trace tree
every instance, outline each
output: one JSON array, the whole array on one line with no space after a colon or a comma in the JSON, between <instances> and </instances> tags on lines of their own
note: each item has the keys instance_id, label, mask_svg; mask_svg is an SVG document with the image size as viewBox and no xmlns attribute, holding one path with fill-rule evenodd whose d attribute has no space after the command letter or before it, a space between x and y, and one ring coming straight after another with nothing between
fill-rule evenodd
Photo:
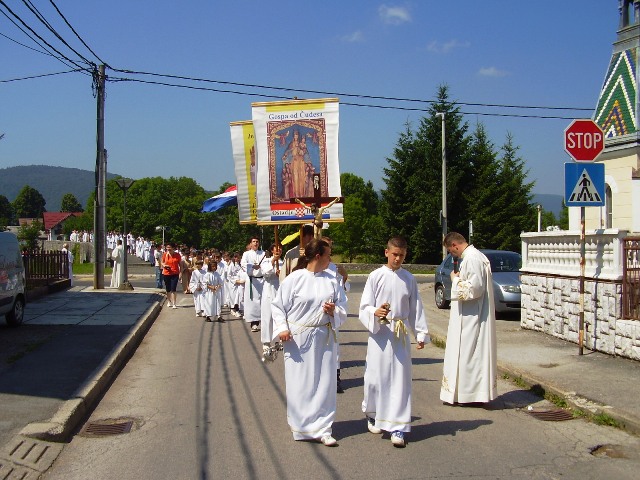
<instances>
[{"instance_id":1,"label":"tree","mask_svg":"<svg viewBox=\"0 0 640 480\"><path fill-rule=\"evenodd\" d=\"M365 233L366 223L368 215L363 201L358 195L353 195L345 198L345 202L343 207L344 217L344 223L334 223L329 230L330 235L335 246L336 252L346 256L349 262L353 262L354 258L364 250Z\"/></svg>"},{"instance_id":2,"label":"tree","mask_svg":"<svg viewBox=\"0 0 640 480\"><path fill-rule=\"evenodd\" d=\"M62 197L61 204L61 212L83 212L83 208L75 196L71 193L67 193Z\"/></svg>"},{"instance_id":3,"label":"tree","mask_svg":"<svg viewBox=\"0 0 640 480\"><path fill-rule=\"evenodd\" d=\"M16 215L19 218L41 218L43 213L46 211L45 207L46 201L40 192L26 184L18 194L13 203L13 207Z\"/></svg>"},{"instance_id":4,"label":"tree","mask_svg":"<svg viewBox=\"0 0 640 480\"><path fill-rule=\"evenodd\" d=\"M0 195L0 230L4 230L6 226L10 225L14 219L13 208L10 202L5 195Z\"/></svg>"},{"instance_id":5,"label":"tree","mask_svg":"<svg viewBox=\"0 0 640 480\"><path fill-rule=\"evenodd\" d=\"M28 250L31 251L37 250L40 246L39 241L40 232L44 227L42 223L36 220L29 225L23 225L18 228L17 238L23 242Z\"/></svg>"},{"instance_id":6,"label":"tree","mask_svg":"<svg viewBox=\"0 0 640 480\"><path fill-rule=\"evenodd\" d=\"M447 176L447 205L457 205L456 209L448 209L449 229L458 229L468 217L468 209L463 196L470 181L466 178L470 174L468 155L468 141L465 135L468 128L455 104L449 101L448 87L444 85L439 87L436 100L429 108L428 115L421 119L418 129L414 132L409 124L401 134L392 158L387 159L389 166L384 169L386 187L383 191L380 212L388 234L403 235L409 242L408 263L439 263L442 257L442 229L441 222L442 200L439 194L442 190L442 131L440 118L436 117L436 113L445 113Z\"/></svg>"}]
</instances>

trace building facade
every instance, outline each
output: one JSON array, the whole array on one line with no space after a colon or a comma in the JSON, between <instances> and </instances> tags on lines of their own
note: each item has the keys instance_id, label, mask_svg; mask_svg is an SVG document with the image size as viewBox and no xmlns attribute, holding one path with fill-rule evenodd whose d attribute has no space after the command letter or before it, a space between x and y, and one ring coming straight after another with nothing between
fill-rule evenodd
<instances>
[{"instance_id":1,"label":"building facade","mask_svg":"<svg viewBox=\"0 0 640 480\"><path fill-rule=\"evenodd\" d=\"M581 238L581 207L569 207L569 231L522 233L522 304L521 327L540 331L574 343L582 342L584 348L640 360L640 318L638 304L640 300L640 138L638 130L638 62L640 54L640 0L619 0L620 21L611 59L592 119L602 128L605 136L605 151L596 159L605 165L604 207L585 207L585 239ZM584 257L584 268L579 264Z\"/></svg>"}]
</instances>

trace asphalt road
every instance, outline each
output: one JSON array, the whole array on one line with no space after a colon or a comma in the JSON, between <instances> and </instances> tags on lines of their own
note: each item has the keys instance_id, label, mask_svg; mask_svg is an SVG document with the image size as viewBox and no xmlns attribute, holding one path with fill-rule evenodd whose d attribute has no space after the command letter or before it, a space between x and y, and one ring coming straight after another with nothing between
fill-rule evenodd
<instances>
[{"instance_id":1,"label":"asphalt road","mask_svg":"<svg viewBox=\"0 0 640 480\"><path fill-rule=\"evenodd\" d=\"M293 442L286 421L286 401L282 360L267 365L260 361L260 334L251 333L244 322L232 318L224 324L206 323L195 317L190 296L179 294L179 310L164 308L131 360L117 378L89 419L89 423L132 421L131 432L119 435L93 436L80 432L64 449L54 466L43 476L47 479L219 479L296 479L300 478L363 479L450 479L454 478L547 479L637 478L639 458L616 459L590 454L599 445L637 445L637 439L615 429L590 424L580 419L562 422L543 422L528 415L526 407L546 408L550 405L530 393L500 379L498 387L500 397L485 408L446 407L439 400L443 350L431 345L423 350L413 350L413 426L407 449L394 449L387 436L368 434L360 408L367 337L356 316L363 279L353 279L348 319L340 334L342 369L346 392L338 397L338 411L333 433L340 445L332 449L313 442ZM432 299L423 298L428 315L448 315L432 307Z\"/></svg>"}]
</instances>

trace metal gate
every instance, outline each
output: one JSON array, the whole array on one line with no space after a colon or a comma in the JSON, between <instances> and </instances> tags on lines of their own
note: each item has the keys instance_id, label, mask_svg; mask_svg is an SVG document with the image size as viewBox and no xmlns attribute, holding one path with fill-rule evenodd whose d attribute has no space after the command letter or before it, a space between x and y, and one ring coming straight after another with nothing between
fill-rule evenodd
<instances>
[{"instance_id":1,"label":"metal gate","mask_svg":"<svg viewBox=\"0 0 640 480\"><path fill-rule=\"evenodd\" d=\"M624 239L623 256L623 279L622 292L623 318L628 319L640 319L640 237L628 237Z\"/></svg>"}]
</instances>

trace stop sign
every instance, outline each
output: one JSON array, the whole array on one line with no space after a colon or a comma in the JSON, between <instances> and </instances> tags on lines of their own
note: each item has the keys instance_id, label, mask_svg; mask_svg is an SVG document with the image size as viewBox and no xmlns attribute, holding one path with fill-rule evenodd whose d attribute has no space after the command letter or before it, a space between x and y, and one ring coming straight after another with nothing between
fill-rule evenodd
<instances>
[{"instance_id":1,"label":"stop sign","mask_svg":"<svg viewBox=\"0 0 640 480\"><path fill-rule=\"evenodd\" d=\"M573 121L565 130L565 150L576 162L593 162L604 149L604 135L602 129L592 119L578 119Z\"/></svg>"}]
</instances>

